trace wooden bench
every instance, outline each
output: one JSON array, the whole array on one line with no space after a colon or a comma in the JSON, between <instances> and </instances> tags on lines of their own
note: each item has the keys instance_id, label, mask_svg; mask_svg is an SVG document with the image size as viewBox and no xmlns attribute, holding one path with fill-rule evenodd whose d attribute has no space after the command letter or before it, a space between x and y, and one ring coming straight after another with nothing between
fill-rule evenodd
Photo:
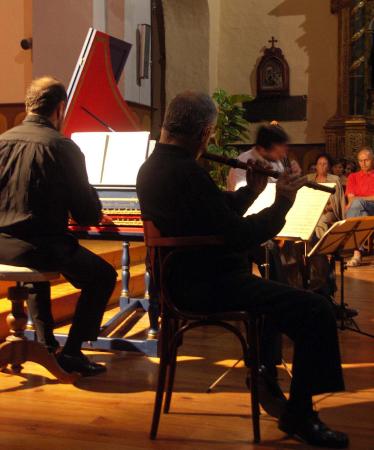
<instances>
[{"instance_id":1,"label":"wooden bench","mask_svg":"<svg viewBox=\"0 0 374 450\"><path fill-rule=\"evenodd\" d=\"M7 323L9 327L10 334L0 346L0 367L2 371L10 364L13 372L14 373L20 373L22 369L22 364L27 361L31 361L39 364L44 367L60 381L66 383L74 383L78 378L78 374L70 374L64 371L58 364L53 354L49 353L45 346L35 341L28 340L25 336L25 331L27 323L27 315L25 311L24 303L28 296L28 290L23 283L52 281L59 277L59 273L53 272L44 272L24 267L13 266L0 264L0 281L13 282L16 285L8 288L8 298L11 302L12 307L10 312L7 317Z\"/></svg>"}]
</instances>

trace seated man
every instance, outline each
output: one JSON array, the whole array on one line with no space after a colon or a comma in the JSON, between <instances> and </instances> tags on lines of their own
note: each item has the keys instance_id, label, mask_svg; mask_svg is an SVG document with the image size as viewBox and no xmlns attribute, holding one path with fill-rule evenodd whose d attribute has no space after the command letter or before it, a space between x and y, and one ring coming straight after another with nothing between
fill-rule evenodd
<instances>
[{"instance_id":1,"label":"seated man","mask_svg":"<svg viewBox=\"0 0 374 450\"><path fill-rule=\"evenodd\" d=\"M192 255L175 266L170 288L178 293L178 306L190 310L223 311L237 309L264 315L272 321L277 330L288 335L294 341L295 347L290 395L279 421L279 428L286 433L300 437L308 443L327 447L344 448L349 444L346 434L334 431L321 422L313 408L312 395L343 390L344 386L335 320L331 307L324 297L250 275L247 251L273 237L284 226L286 214L295 200L296 192L306 180L284 174L277 183L277 195L273 205L257 214L243 218L244 212L265 187L267 181L266 176L248 173L249 184L234 192L222 193L204 169L197 164L196 160L206 149L215 125L217 111L209 95L187 92L175 97L169 106L162 128L160 141L152 154L139 171L137 183L137 190L144 219L152 220L164 236L183 236L222 235L226 241L224 246L210 248Z\"/></svg>"},{"instance_id":2,"label":"seated man","mask_svg":"<svg viewBox=\"0 0 374 450\"><path fill-rule=\"evenodd\" d=\"M370 216L374 216L374 163L373 165L374 155L372 149L364 147L358 153L358 160L360 168L360 171L352 173L349 175L347 183L346 194L348 199L347 212L347 217L350 218L355 217ZM359 266L362 262L361 251L362 250L358 249L354 251L353 257L348 262L348 266L353 267Z\"/></svg>"},{"instance_id":3,"label":"seated man","mask_svg":"<svg viewBox=\"0 0 374 450\"><path fill-rule=\"evenodd\" d=\"M27 92L25 101L27 116L23 123L0 136L0 262L5 264L26 266L42 270L59 271L77 288L82 289L65 347L57 357L60 364L67 372L75 371L85 375L92 375L105 371L104 366L90 362L81 351L82 342L96 340L103 314L116 282L116 271L102 259L79 245L78 241L67 230L69 214L81 225L97 224L101 218L101 205L96 192L89 184L83 155L74 142L58 133L63 121L67 98L64 86L52 77L43 77L32 82ZM53 333L53 320L51 312L50 285L44 282L33 284L30 288L28 307L36 329L37 338L53 352L59 347Z\"/></svg>"}]
</instances>

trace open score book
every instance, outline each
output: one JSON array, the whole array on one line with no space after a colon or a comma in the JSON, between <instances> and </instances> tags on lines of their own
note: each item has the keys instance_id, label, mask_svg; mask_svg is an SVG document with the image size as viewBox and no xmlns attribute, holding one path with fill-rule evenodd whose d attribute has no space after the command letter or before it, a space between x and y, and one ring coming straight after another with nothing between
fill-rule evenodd
<instances>
[{"instance_id":1,"label":"open score book","mask_svg":"<svg viewBox=\"0 0 374 450\"><path fill-rule=\"evenodd\" d=\"M307 241L311 238L317 224L326 206L331 194L322 191L316 190L306 187L302 187L298 192L295 202L286 217L286 223L282 230L278 233L277 237L286 238L294 240L298 240ZM246 216L257 213L273 204L275 199L276 189L276 183L268 183L265 189L250 207L244 216ZM335 183L323 183L327 186L334 187Z\"/></svg>"}]
</instances>

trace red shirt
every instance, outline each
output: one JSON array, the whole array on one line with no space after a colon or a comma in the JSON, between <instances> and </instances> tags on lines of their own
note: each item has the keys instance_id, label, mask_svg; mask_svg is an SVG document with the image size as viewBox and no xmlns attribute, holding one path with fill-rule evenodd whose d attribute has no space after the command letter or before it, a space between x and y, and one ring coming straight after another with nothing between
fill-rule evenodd
<instances>
[{"instance_id":1,"label":"red shirt","mask_svg":"<svg viewBox=\"0 0 374 450\"><path fill-rule=\"evenodd\" d=\"M372 170L367 173L362 171L351 173L348 178L347 183L346 194L350 194L359 197L365 197L374 196L374 170Z\"/></svg>"}]
</instances>

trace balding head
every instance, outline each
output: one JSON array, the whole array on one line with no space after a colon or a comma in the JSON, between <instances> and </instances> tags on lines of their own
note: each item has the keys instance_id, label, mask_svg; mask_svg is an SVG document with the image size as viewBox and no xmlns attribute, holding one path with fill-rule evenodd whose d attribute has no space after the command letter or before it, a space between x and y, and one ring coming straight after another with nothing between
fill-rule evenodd
<instances>
[{"instance_id":1,"label":"balding head","mask_svg":"<svg viewBox=\"0 0 374 450\"><path fill-rule=\"evenodd\" d=\"M373 169L374 154L372 149L368 147L364 147L358 152L357 156L360 167L363 172L368 172Z\"/></svg>"},{"instance_id":2,"label":"balding head","mask_svg":"<svg viewBox=\"0 0 374 450\"><path fill-rule=\"evenodd\" d=\"M33 80L28 88L25 99L26 111L28 113L32 113L42 115L47 117L51 115L61 101L67 101L67 95L64 85L58 80L49 76L45 76Z\"/></svg>"},{"instance_id":3,"label":"balding head","mask_svg":"<svg viewBox=\"0 0 374 450\"><path fill-rule=\"evenodd\" d=\"M167 110L162 128L162 132L160 142L178 144L182 146L190 148L191 150L199 148L206 145L214 128L217 114L216 106L210 96L204 93L190 91L186 91L176 96L170 103Z\"/></svg>"},{"instance_id":4,"label":"balding head","mask_svg":"<svg viewBox=\"0 0 374 450\"><path fill-rule=\"evenodd\" d=\"M57 129L61 127L64 115L67 99L66 91L64 85L58 80L50 76L45 76L33 80L30 85L26 93L25 102L26 110L27 114L37 114L48 118L54 124Z\"/></svg>"}]
</instances>

